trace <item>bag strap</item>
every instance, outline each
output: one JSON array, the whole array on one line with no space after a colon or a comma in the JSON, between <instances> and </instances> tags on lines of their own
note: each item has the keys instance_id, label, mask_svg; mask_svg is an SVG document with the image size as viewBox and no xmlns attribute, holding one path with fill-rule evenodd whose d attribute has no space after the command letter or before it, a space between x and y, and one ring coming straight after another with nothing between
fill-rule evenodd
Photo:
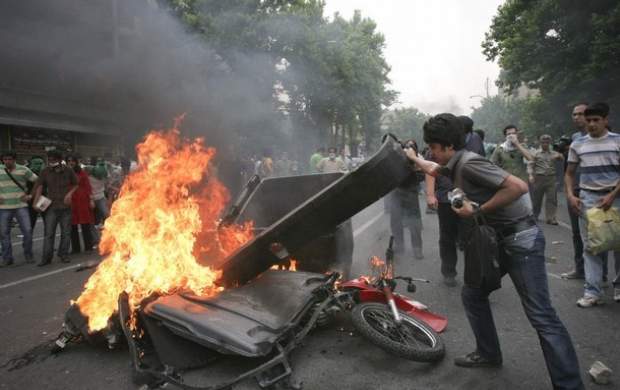
<instances>
[{"instance_id":1,"label":"bag strap","mask_svg":"<svg viewBox=\"0 0 620 390\"><path fill-rule=\"evenodd\" d=\"M25 193L27 193L26 189L22 186L8 170L5 166L4 172L5 171L6 173L15 184Z\"/></svg>"},{"instance_id":2,"label":"bag strap","mask_svg":"<svg viewBox=\"0 0 620 390\"><path fill-rule=\"evenodd\" d=\"M459 158L454 167L454 171L451 174L453 181L456 185L456 187L462 189L463 179L462 171L465 164L473 158L478 156L476 153L470 152L466 150L462 150ZM479 213L479 215L474 218L474 222L478 225L487 225L486 219L483 215Z\"/></svg>"}]
</instances>

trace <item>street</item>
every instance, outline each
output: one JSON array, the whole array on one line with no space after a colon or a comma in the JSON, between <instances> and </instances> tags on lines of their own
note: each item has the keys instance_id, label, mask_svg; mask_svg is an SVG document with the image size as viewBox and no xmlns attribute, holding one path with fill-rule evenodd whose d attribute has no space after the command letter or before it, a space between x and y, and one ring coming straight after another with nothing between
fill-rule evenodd
<instances>
[{"instance_id":1,"label":"street","mask_svg":"<svg viewBox=\"0 0 620 390\"><path fill-rule=\"evenodd\" d=\"M437 364L418 363L393 357L368 342L355 333L346 312L339 316L336 323L328 328L315 330L293 354L294 378L307 389L547 389L551 387L536 334L527 321L511 281L505 276L501 289L492 294L491 301L503 351L504 365L499 369L465 369L454 366L453 359L474 349L474 340L461 303L462 263L459 259L459 285L453 289L441 283L437 215L423 214L424 260L413 260L413 256L396 259L396 274L431 279L431 284L418 283L415 298L428 305L432 311L448 317L449 326L442 336L446 345L446 357ZM60 331L64 313L71 299L76 299L93 269L80 266L99 258L96 254L73 256L69 265L55 262L50 266L39 268L30 264L24 264L18 237L19 229L13 229L13 239L16 265L0 269L0 322L3 330L0 335L0 389L132 389L129 353L125 348L110 350L85 344L69 346L57 356L50 356L48 347ZM620 389L618 349L620 337L617 326L620 321L620 305L611 299L612 287L606 287L606 306L580 310L575 303L582 293L582 281L563 280L558 276L572 267L573 250L565 203L562 199L559 206L560 226L541 225L545 232L548 277L553 304L572 337L580 361L583 378L587 388L598 388L586 374L593 361L599 360L612 369L615 375L607 389ZM389 236L389 218L384 212L382 202L378 202L353 218L355 245L353 275L368 274L367 258L371 255L384 255ZM186 376L193 384L204 383L220 374L195 371ZM35 259L39 260L42 244L42 225L40 221L35 230ZM250 379L235 388L258 389L256 382ZM234 370L236 363L234 358L226 369Z\"/></svg>"}]
</instances>

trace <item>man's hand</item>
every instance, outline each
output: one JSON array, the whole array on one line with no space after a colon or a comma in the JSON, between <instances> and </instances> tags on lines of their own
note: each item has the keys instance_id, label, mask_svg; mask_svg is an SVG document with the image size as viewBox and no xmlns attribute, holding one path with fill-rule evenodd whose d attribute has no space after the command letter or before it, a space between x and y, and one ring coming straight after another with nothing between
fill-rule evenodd
<instances>
[{"instance_id":1,"label":"man's hand","mask_svg":"<svg viewBox=\"0 0 620 390\"><path fill-rule=\"evenodd\" d=\"M94 200L91 199L89 202L89 206L92 210L93 209L95 208L95 204Z\"/></svg>"},{"instance_id":2,"label":"man's hand","mask_svg":"<svg viewBox=\"0 0 620 390\"><path fill-rule=\"evenodd\" d=\"M432 209L437 209L438 205L438 200L435 195L427 195L426 198L427 206Z\"/></svg>"},{"instance_id":3,"label":"man's hand","mask_svg":"<svg viewBox=\"0 0 620 390\"><path fill-rule=\"evenodd\" d=\"M71 192L66 195L65 194L64 200L64 204L68 206L72 205L71 204L72 194Z\"/></svg>"},{"instance_id":4,"label":"man's hand","mask_svg":"<svg viewBox=\"0 0 620 390\"><path fill-rule=\"evenodd\" d=\"M614 193L610 193L605 196L598 202L597 207L602 209L605 211L609 210L613 205L615 199L615 195Z\"/></svg>"},{"instance_id":5,"label":"man's hand","mask_svg":"<svg viewBox=\"0 0 620 390\"><path fill-rule=\"evenodd\" d=\"M418 155L414 148L408 147L403 149L410 160L414 161L414 158L418 157Z\"/></svg>"},{"instance_id":6,"label":"man's hand","mask_svg":"<svg viewBox=\"0 0 620 390\"><path fill-rule=\"evenodd\" d=\"M507 140L509 140L515 146L520 144L519 139L518 141L518 136L515 134L511 134L507 136Z\"/></svg>"},{"instance_id":7,"label":"man's hand","mask_svg":"<svg viewBox=\"0 0 620 390\"><path fill-rule=\"evenodd\" d=\"M452 209L459 217L464 218L469 218L471 217L475 214L475 210L473 206L471 201L465 199L461 208L458 208L452 207Z\"/></svg>"},{"instance_id":8,"label":"man's hand","mask_svg":"<svg viewBox=\"0 0 620 390\"><path fill-rule=\"evenodd\" d=\"M536 183L535 182L535 176L533 175L529 175L529 182L532 184Z\"/></svg>"},{"instance_id":9,"label":"man's hand","mask_svg":"<svg viewBox=\"0 0 620 390\"><path fill-rule=\"evenodd\" d=\"M581 213L582 201L577 197L569 193L568 197L568 201L571 208L575 214L580 215L581 215Z\"/></svg>"},{"instance_id":10,"label":"man's hand","mask_svg":"<svg viewBox=\"0 0 620 390\"><path fill-rule=\"evenodd\" d=\"M23 194L20 198L21 201L24 202L29 202L32 198L32 196L27 194Z\"/></svg>"}]
</instances>

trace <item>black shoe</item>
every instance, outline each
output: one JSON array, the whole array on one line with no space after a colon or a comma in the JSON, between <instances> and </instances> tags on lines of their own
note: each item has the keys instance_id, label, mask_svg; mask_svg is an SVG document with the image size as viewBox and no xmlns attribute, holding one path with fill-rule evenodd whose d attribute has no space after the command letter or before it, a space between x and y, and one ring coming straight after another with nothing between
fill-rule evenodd
<instances>
[{"instance_id":1,"label":"black shoe","mask_svg":"<svg viewBox=\"0 0 620 390\"><path fill-rule=\"evenodd\" d=\"M0 267L6 267L11 265L15 262L11 259L9 260L5 260L1 262L0 263Z\"/></svg>"},{"instance_id":2,"label":"black shoe","mask_svg":"<svg viewBox=\"0 0 620 390\"><path fill-rule=\"evenodd\" d=\"M65 256L64 257L60 257L60 261L63 263L69 263L70 261L69 257Z\"/></svg>"},{"instance_id":3,"label":"black shoe","mask_svg":"<svg viewBox=\"0 0 620 390\"><path fill-rule=\"evenodd\" d=\"M454 276L444 276L443 281L446 286L451 287L455 287L457 286L457 282Z\"/></svg>"},{"instance_id":4,"label":"black shoe","mask_svg":"<svg viewBox=\"0 0 620 390\"><path fill-rule=\"evenodd\" d=\"M50 262L52 261L42 261L38 263L37 262L37 267L41 267L46 266L52 263Z\"/></svg>"},{"instance_id":5,"label":"black shoe","mask_svg":"<svg viewBox=\"0 0 620 390\"><path fill-rule=\"evenodd\" d=\"M32 255L28 256L25 256L25 263L34 263L34 259Z\"/></svg>"},{"instance_id":6,"label":"black shoe","mask_svg":"<svg viewBox=\"0 0 620 390\"><path fill-rule=\"evenodd\" d=\"M456 366L473 368L478 367L498 367L502 366L502 358L493 360L482 357L477 351L465 355L455 358L454 363Z\"/></svg>"}]
</instances>

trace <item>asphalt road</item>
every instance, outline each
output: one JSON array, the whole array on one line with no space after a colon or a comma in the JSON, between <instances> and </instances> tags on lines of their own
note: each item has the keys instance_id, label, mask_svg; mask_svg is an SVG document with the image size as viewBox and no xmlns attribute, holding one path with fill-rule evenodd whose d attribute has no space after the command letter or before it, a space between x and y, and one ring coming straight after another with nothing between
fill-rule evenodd
<instances>
[{"instance_id":1,"label":"asphalt road","mask_svg":"<svg viewBox=\"0 0 620 390\"><path fill-rule=\"evenodd\" d=\"M393 357L367 342L354 332L348 316L342 315L333 326L313 332L293 355L294 377L307 389L550 389L550 384L536 335L526 319L511 281L505 277L502 289L492 295L491 300L503 350L504 366L500 369L464 369L453 366L453 357L473 351L474 341L460 301L460 286L451 289L442 284L439 269L437 216L425 214L423 235L425 259L401 258L396 261L397 273L432 279L432 284L419 284L414 298L429 305L432 311L448 316L449 324L443 335L447 350L446 359L436 364L422 364ZM135 389L131 382L129 356L125 347L112 351L87 345L72 345L57 356L49 356L48 345L60 331L64 313L70 301L78 296L92 269L81 270L79 265L97 259L97 255L73 256L71 265L56 263L43 269L23 264L19 245L15 243L16 265L0 270L0 389ZM565 209L561 207L559 218L564 226L544 226L547 248L549 284L554 305L569 331L577 350L585 383L590 390L600 387L591 382L586 372L594 361L601 360L614 371L614 382L603 388L620 390L620 331L620 305L611 301L612 288L606 288L608 305L589 309L580 309L574 304L582 292L581 282L561 280L558 275L572 266L572 246ZM383 255L389 237L389 222L380 202L365 210L354 218L355 244L353 274L364 274L368 272L367 260L370 255ZM219 374L215 373L191 372L187 377L194 383L205 383ZM35 232L35 257L39 257L42 244L40 223ZM258 389L253 379L239 385L236 389ZM226 368L232 370L239 365L233 360ZM19 241L15 231L13 243Z\"/></svg>"}]
</instances>

